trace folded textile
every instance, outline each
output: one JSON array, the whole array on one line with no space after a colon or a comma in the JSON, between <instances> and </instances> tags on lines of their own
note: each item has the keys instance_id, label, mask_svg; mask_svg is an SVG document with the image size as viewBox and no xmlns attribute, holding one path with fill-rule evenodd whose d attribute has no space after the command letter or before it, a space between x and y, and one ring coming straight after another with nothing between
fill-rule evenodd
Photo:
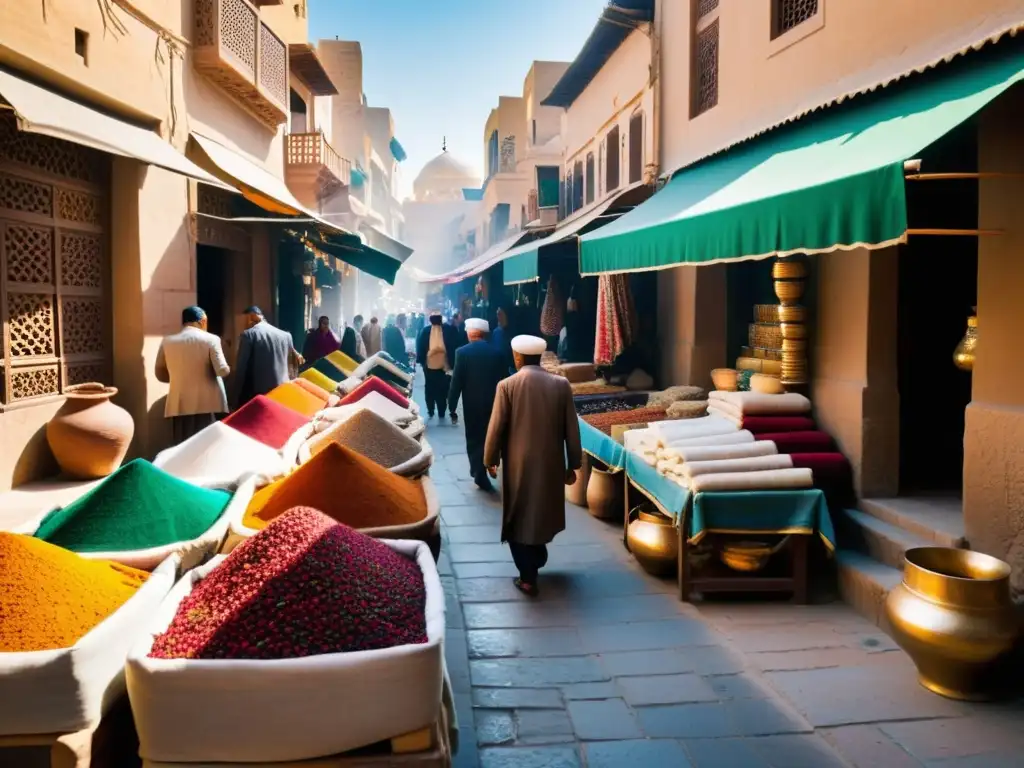
<instances>
[{"instance_id":1,"label":"folded textile","mask_svg":"<svg viewBox=\"0 0 1024 768\"><path fill-rule=\"evenodd\" d=\"M693 419L671 420L652 424L650 428L658 437L667 441L709 435L727 434L738 431L737 425L726 419L712 415Z\"/></svg>"},{"instance_id":2,"label":"folded textile","mask_svg":"<svg viewBox=\"0 0 1024 768\"><path fill-rule=\"evenodd\" d=\"M796 432L766 433L758 435L758 440L774 441L779 453L829 453L834 451L834 443L832 439L827 433L819 431L802 431Z\"/></svg>"},{"instance_id":3,"label":"folded textile","mask_svg":"<svg viewBox=\"0 0 1024 768\"><path fill-rule=\"evenodd\" d=\"M789 455L794 467L802 467L811 468L817 481L818 475L849 479L851 475L851 467L849 461L843 454L835 452L825 453L793 453Z\"/></svg>"},{"instance_id":4,"label":"folded textile","mask_svg":"<svg viewBox=\"0 0 1024 768\"><path fill-rule=\"evenodd\" d=\"M783 432L814 431L816 427L813 418L802 416L743 416L741 427L755 434Z\"/></svg>"},{"instance_id":5,"label":"folded textile","mask_svg":"<svg viewBox=\"0 0 1024 768\"><path fill-rule=\"evenodd\" d=\"M777 449L774 443L767 441L759 441L757 442L734 445L719 445L672 448L684 462L704 461L743 458L757 456L772 455L778 453Z\"/></svg>"},{"instance_id":6,"label":"folded textile","mask_svg":"<svg viewBox=\"0 0 1024 768\"><path fill-rule=\"evenodd\" d=\"M708 414L720 418L724 419L735 425L736 429L742 429L743 417L734 410L729 410L725 407L729 405L723 401L710 400L707 410Z\"/></svg>"},{"instance_id":7,"label":"folded textile","mask_svg":"<svg viewBox=\"0 0 1024 768\"><path fill-rule=\"evenodd\" d=\"M774 395L755 392L742 392L714 391L709 393L709 399L725 402L731 407L726 410L737 409L740 416L751 415L775 415L808 413L811 409L811 403L809 399L799 393L787 393Z\"/></svg>"},{"instance_id":8,"label":"folded textile","mask_svg":"<svg viewBox=\"0 0 1024 768\"><path fill-rule=\"evenodd\" d=\"M784 469L791 469L794 465L790 456L783 454L776 454L732 459L710 460L687 462L681 465L685 474L691 477L695 477L708 474L716 474Z\"/></svg>"},{"instance_id":9,"label":"folded textile","mask_svg":"<svg viewBox=\"0 0 1024 768\"><path fill-rule=\"evenodd\" d=\"M809 488L813 486L812 470L804 468L792 468L746 472L738 472L702 475L690 478L690 490L695 493L713 491L742 490L763 490Z\"/></svg>"},{"instance_id":10,"label":"folded textile","mask_svg":"<svg viewBox=\"0 0 1024 768\"><path fill-rule=\"evenodd\" d=\"M668 441L664 443L667 447L675 448L686 447L700 447L716 445L737 445L755 442L755 437L751 432L745 430L717 435L709 435Z\"/></svg>"},{"instance_id":11,"label":"folded textile","mask_svg":"<svg viewBox=\"0 0 1024 768\"><path fill-rule=\"evenodd\" d=\"M650 449L652 452L658 446L658 438L649 428L640 428L626 432L623 436L623 445L627 451L640 452Z\"/></svg>"}]
</instances>

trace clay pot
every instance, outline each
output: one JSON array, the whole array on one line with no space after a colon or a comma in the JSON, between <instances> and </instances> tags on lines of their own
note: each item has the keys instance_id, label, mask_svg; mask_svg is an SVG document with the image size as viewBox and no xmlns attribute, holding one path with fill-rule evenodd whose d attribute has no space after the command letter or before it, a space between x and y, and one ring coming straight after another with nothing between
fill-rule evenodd
<instances>
[{"instance_id":1,"label":"clay pot","mask_svg":"<svg viewBox=\"0 0 1024 768\"><path fill-rule=\"evenodd\" d=\"M583 507L587 507L587 492L591 469L589 455L583 454L581 465L581 469L577 474L577 480L573 485L565 486L565 498L568 502L577 506Z\"/></svg>"},{"instance_id":2,"label":"clay pot","mask_svg":"<svg viewBox=\"0 0 1024 768\"><path fill-rule=\"evenodd\" d=\"M46 429L47 441L63 473L74 479L98 479L108 476L119 467L126 454L134 432L134 422L129 412L109 401L119 390L99 383L86 383L66 388L64 394L66 399L63 405L48 423Z\"/></svg>"},{"instance_id":3,"label":"clay pot","mask_svg":"<svg viewBox=\"0 0 1024 768\"><path fill-rule=\"evenodd\" d=\"M921 547L906 550L903 582L890 592L885 602L885 614L892 629L892 637L915 662L921 685L938 694L953 699L980 700L988 698L998 690L997 662L1011 650L1020 631L1020 623L1010 596L1010 565L980 552L940 547Z\"/></svg>"},{"instance_id":4,"label":"clay pot","mask_svg":"<svg viewBox=\"0 0 1024 768\"><path fill-rule=\"evenodd\" d=\"M588 510L591 515L599 519L622 519L623 501L623 478L621 473L613 473L593 466L587 485L586 498Z\"/></svg>"}]
</instances>

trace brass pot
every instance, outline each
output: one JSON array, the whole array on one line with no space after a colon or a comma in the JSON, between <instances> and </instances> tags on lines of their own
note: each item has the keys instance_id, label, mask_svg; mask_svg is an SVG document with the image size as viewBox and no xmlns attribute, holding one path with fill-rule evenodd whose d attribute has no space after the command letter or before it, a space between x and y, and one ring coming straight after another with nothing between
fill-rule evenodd
<instances>
[{"instance_id":1,"label":"brass pot","mask_svg":"<svg viewBox=\"0 0 1024 768\"><path fill-rule=\"evenodd\" d=\"M592 466L586 488L586 505L591 515L599 519L622 519L624 481L621 473L614 473Z\"/></svg>"},{"instance_id":2,"label":"brass pot","mask_svg":"<svg viewBox=\"0 0 1024 768\"><path fill-rule=\"evenodd\" d=\"M581 470L577 473L577 477L576 481L573 485L565 486L565 498L568 502L577 506L583 507L587 507L587 497L588 483L591 471L590 463L590 459L587 454L583 454L581 465Z\"/></svg>"},{"instance_id":3,"label":"brass pot","mask_svg":"<svg viewBox=\"0 0 1024 768\"><path fill-rule=\"evenodd\" d=\"M675 574L678 566L678 535L673 520L664 515L644 511L639 507L630 510L627 531L627 541L629 549L643 569L654 576L666 576Z\"/></svg>"},{"instance_id":4,"label":"brass pot","mask_svg":"<svg viewBox=\"0 0 1024 768\"><path fill-rule=\"evenodd\" d=\"M1007 563L979 552L944 547L922 547L906 550L902 583L890 592L885 603L885 611L894 639L914 661L922 685L937 694L954 699L983 700L991 697L993 663L1010 651L1019 633L1020 622L1011 599L1009 583L1011 568Z\"/></svg>"},{"instance_id":5,"label":"brass pot","mask_svg":"<svg viewBox=\"0 0 1024 768\"><path fill-rule=\"evenodd\" d=\"M762 542L740 541L738 542L728 542L723 545L719 555L723 563L733 570L741 572L756 572L763 569L776 549Z\"/></svg>"},{"instance_id":6,"label":"brass pot","mask_svg":"<svg viewBox=\"0 0 1024 768\"><path fill-rule=\"evenodd\" d=\"M775 280L774 285L775 292L780 301L784 304L793 304L801 298L804 292L805 284L803 280Z\"/></svg>"}]
</instances>

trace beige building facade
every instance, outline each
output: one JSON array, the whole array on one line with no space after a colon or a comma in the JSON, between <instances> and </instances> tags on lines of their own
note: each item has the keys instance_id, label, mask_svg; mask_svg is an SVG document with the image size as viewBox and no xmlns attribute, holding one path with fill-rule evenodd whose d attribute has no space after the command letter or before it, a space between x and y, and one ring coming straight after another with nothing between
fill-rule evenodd
<instances>
[{"instance_id":1,"label":"beige building facade","mask_svg":"<svg viewBox=\"0 0 1024 768\"><path fill-rule=\"evenodd\" d=\"M1024 415L1014 339L1024 320L1019 300L1024 284L1019 258L1024 188L1015 177L973 179L936 197L924 182L907 181L911 220L942 229L954 217L969 231L986 230L998 235L957 237L911 236L906 244L872 251L862 249L811 256L810 395L816 418L851 462L861 508L869 513L866 550L839 561L844 595L874 619L901 562L879 539L965 544L1009 561L1015 570L1017 589L1024 588L1024 468ZM657 139L662 173L671 173L746 140L821 109L856 109L856 95L882 87L982 47L1019 45L1009 34L1024 26L1024 7L1016 0L980 3L862 0L776 0L760 3L658 0L656 18L657 43L660 50ZM729 347L727 328L729 285L740 265L674 268L659 273L659 337L666 380L707 385L711 368L730 366L738 351ZM1023 94L1016 87L982 110L973 121L928 151L949 161L941 170L974 173L1019 174L1024 150L1018 127ZM973 374L954 371L951 356L976 304L980 341ZM932 426L913 402L928 401L930 387L947 392L946 400L936 399Z\"/></svg>"},{"instance_id":2,"label":"beige building facade","mask_svg":"<svg viewBox=\"0 0 1024 768\"><path fill-rule=\"evenodd\" d=\"M126 156L69 141L19 131L15 110L0 111L0 177L9 188L0 205L0 218L6 231L5 264L24 263L24 280L3 282L5 387L0 422L0 490L49 476L56 470L43 437L45 424L60 406L65 385L96 379L120 389L116 401L132 414L136 428L130 455L149 457L168 444L169 432L162 414L166 385L156 382L153 367L161 337L178 329L183 307L203 303L231 361L244 306L256 302L272 313L275 298L276 244L266 226L226 223L241 197L230 190ZM4 3L0 9L0 65L8 74L133 126L146 129L206 172L208 181L240 174L259 181L264 198L291 198L284 184L286 128L289 117L289 44L306 43L306 2L261 8L245 0L209 0L172 4L148 0L96 4L62 0L43 3ZM230 174L196 142L220 148L236 167ZM31 228L14 239L19 225ZM25 369L22 358L38 363Z\"/></svg>"}]
</instances>

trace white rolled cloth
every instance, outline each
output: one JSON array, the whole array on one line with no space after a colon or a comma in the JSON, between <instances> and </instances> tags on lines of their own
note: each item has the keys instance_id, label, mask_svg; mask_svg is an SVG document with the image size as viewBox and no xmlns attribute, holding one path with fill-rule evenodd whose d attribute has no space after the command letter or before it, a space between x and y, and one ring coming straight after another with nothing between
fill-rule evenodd
<instances>
[{"instance_id":1,"label":"white rolled cloth","mask_svg":"<svg viewBox=\"0 0 1024 768\"><path fill-rule=\"evenodd\" d=\"M768 394L753 392L742 392L714 391L709 393L709 401L724 401L738 409L740 416L747 415L784 415L808 413L811 409L811 401L806 397L798 393Z\"/></svg>"},{"instance_id":2,"label":"white rolled cloth","mask_svg":"<svg viewBox=\"0 0 1024 768\"><path fill-rule=\"evenodd\" d=\"M714 416L706 416L693 419L669 420L650 423L649 430L658 437L666 441L711 435L725 434L738 431L736 424L720 417Z\"/></svg>"},{"instance_id":3,"label":"white rolled cloth","mask_svg":"<svg viewBox=\"0 0 1024 768\"><path fill-rule=\"evenodd\" d=\"M771 470L792 468L793 464L790 454L776 454L732 459L710 460L689 462L682 464L683 472L687 475L693 477L709 474L715 474Z\"/></svg>"},{"instance_id":4,"label":"white rolled cloth","mask_svg":"<svg viewBox=\"0 0 1024 768\"><path fill-rule=\"evenodd\" d=\"M690 479L690 488L694 493L708 491L798 489L813 487L812 469L806 468L792 468L760 471L700 475Z\"/></svg>"},{"instance_id":5,"label":"white rolled cloth","mask_svg":"<svg viewBox=\"0 0 1024 768\"><path fill-rule=\"evenodd\" d=\"M623 444L626 450L637 452L655 448L657 446L658 438L649 428L639 428L626 431L623 436Z\"/></svg>"},{"instance_id":6,"label":"white rolled cloth","mask_svg":"<svg viewBox=\"0 0 1024 768\"><path fill-rule=\"evenodd\" d=\"M736 425L738 429L742 428L743 422L743 418L732 411L727 410L721 406L726 405L725 401L715 401L708 407L708 413L728 420Z\"/></svg>"},{"instance_id":7,"label":"white rolled cloth","mask_svg":"<svg viewBox=\"0 0 1024 768\"><path fill-rule=\"evenodd\" d=\"M719 445L738 445L756 442L754 435L747 430L740 431L718 435L685 438L664 443L664 446L672 448Z\"/></svg>"},{"instance_id":8,"label":"white rolled cloth","mask_svg":"<svg viewBox=\"0 0 1024 768\"><path fill-rule=\"evenodd\" d=\"M773 441L758 441L739 445L709 446L699 446L676 448L671 449L677 453L684 462L705 461L713 460L734 459L777 454L777 447Z\"/></svg>"}]
</instances>

